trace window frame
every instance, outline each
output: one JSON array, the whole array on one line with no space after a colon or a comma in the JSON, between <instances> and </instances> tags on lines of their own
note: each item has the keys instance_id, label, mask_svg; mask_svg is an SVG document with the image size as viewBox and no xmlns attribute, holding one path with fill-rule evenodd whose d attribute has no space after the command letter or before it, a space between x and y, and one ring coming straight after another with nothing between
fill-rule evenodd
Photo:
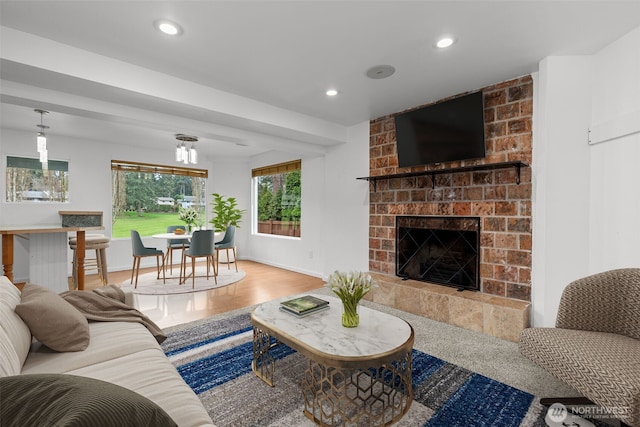
<instances>
[{"instance_id":1,"label":"window frame","mask_svg":"<svg viewBox=\"0 0 640 427\"><path fill-rule=\"evenodd\" d=\"M155 175L168 175L176 177L184 177L197 178L201 179L202 191L200 205L194 203L193 206L202 213L202 223L207 224L207 195L208 173L208 169L189 168L139 162L119 160L112 160L111 164L112 186L111 190L112 224L115 232L115 223L119 215L127 211L126 198L118 203L116 201L117 196L121 191L117 188L120 184L120 179L126 180L126 173L141 173ZM185 208L183 203L181 208L178 203L174 206L179 210ZM123 173L122 177L117 180L117 172ZM158 230L158 234L166 230ZM142 234L143 238L149 236ZM193 195L185 197L195 197Z\"/></svg>"},{"instance_id":2,"label":"window frame","mask_svg":"<svg viewBox=\"0 0 640 427\"><path fill-rule=\"evenodd\" d=\"M44 168L42 164L38 158L20 156L6 155L4 165L4 194L3 203L10 204L20 204L24 203L41 204L66 204L70 203L69 174L69 161L65 160L47 160L48 167ZM45 171L49 175L58 172L63 172L63 176L59 179L63 189L64 200L38 200L32 199L8 200L10 187L8 178L9 168L16 168L34 171ZM13 160L17 165L10 164ZM34 167L24 167L31 164ZM24 164L25 166L20 166L17 164Z\"/></svg>"},{"instance_id":3,"label":"window frame","mask_svg":"<svg viewBox=\"0 0 640 427\"><path fill-rule=\"evenodd\" d=\"M252 221L251 226L253 235L264 236L286 239L300 240L302 236L301 223L302 225L302 215L301 211L302 199L301 193L299 199L300 207L300 215L298 221L297 226L294 225L294 235L269 233L259 232L259 225L260 222L258 208L259 210L259 187L258 178L264 176L270 176L298 171L300 172L300 180L302 175L302 159L296 160L269 165L252 169L252 184L251 188L252 196ZM295 230L297 227L297 236Z\"/></svg>"}]
</instances>

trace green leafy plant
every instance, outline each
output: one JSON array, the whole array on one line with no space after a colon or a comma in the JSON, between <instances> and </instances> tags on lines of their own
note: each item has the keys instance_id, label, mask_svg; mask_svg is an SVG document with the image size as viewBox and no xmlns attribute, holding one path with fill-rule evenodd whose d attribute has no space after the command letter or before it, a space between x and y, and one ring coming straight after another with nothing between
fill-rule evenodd
<instances>
[{"instance_id":1,"label":"green leafy plant","mask_svg":"<svg viewBox=\"0 0 640 427\"><path fill-rule=\"evenodd\" d=\"M237 207L237 200L233 197L226 197L216 193L212 193L213 199L211 203L213 218L209 221L214 227L214 231L225 231L230 224L238 228L242 217L246 210L242 210Z\"/></svg>"}]
</instances>

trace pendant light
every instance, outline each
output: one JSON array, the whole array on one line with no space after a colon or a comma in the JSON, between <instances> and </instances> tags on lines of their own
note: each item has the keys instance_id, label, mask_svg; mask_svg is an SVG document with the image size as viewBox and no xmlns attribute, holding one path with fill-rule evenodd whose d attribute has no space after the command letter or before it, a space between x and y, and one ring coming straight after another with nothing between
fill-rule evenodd
<instances>
[{"instance_id":1,"label":"pendant light","mask_svg":"<svg viewBox=\"0 0 640 427\"><path fill-rule=\"evenodd\" d=\"M48 111L40 109L33 110L41 115L41 121L39 125L35 125L41 130L37 132L36 143L37 152L39 153L39 159L42 164L43 170L48 170L48 161L47 140L45 130L50 127L43 124L43 116L50 113Z\"/></svg>"},{"instance_id":2,"label":"pendant light","mask_svg":"<svg viewBox=\"0 0 640 427\"><path fill-rule=\"evenodd\" d=\"M195 136L191 136L183 134L176 134L175 138L179 141L176 148L175 158L177 162L181 162L185 164L197 164L198 156L196 149L195 144L199 139ZM186 143L191 143L190 149L187 149Z\"/></svg>"}]
</instances>

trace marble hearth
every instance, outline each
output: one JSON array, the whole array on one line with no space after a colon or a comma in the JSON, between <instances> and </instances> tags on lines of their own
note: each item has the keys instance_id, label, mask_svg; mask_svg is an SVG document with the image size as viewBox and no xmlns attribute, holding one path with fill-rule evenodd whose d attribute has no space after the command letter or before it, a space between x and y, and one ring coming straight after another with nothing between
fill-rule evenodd
<instances>
[{"instance_id":1,"label":"marble hearth","mask_svg":"<svg viewBox=\"0 0 640 427\"><path fill-rule=\"evenodd\" d=\"M511 341L517 342L520 331L530 326L530 302L470 291L459 292L453 288L412 280L403 280L397 277L371 272L371 277L377 282L378 286L365 296L365 299L435 320Z\"/></svg>"}]
</instances>

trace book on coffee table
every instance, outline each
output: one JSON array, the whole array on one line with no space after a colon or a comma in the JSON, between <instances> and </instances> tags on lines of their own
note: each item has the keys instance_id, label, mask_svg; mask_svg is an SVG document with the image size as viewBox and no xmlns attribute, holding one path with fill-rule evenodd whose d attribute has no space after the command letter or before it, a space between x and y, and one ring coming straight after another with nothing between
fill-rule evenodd
<instances>
[{"instance_id":1,"label":"book on coffee table","mask_svg":"<svg viewBox=\"0 0 640 427\"><path fill-rule=\"evenodd\" d=\"M298 316L303 316L320 311L329 307L329 302L310 295L306 295L304 296L281 302L280 307L282 310Z\"/></svg>"}]
</instances>

